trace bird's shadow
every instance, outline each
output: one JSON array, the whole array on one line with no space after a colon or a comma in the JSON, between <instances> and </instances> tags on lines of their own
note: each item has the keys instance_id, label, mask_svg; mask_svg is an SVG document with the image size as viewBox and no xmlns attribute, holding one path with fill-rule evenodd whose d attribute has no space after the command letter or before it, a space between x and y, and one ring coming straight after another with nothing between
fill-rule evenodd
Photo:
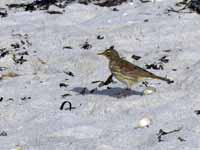
<instances>
[{"instance_id":1,"label":"bird's shadow","mask_svg":"<svg viewBox=\"0 0 200 150\"><path fill-rule=\"evenodd\" d=\"M128 90L123 88L117 87L115 87L107 89L100 90L96 88L91 90L89 90L85 87L76 87L71 90L71 91L75 92L81 95L91 95L89 94L98 95L105 95L117 98L121 98L128 97L133 95L137 95L142 96L143 94L143 92L136 91L132 90Z\"/></svg>"}]
</instances>

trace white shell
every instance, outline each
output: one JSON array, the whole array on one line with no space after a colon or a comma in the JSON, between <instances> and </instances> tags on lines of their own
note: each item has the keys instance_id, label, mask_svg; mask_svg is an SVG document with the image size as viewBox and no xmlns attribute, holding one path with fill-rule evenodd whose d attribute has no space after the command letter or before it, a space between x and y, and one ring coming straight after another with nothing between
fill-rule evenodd
<instances>
[{"instance_id":1,"label":"white shell","mask_svg":"<svg viewBox=\"0 0 200 150\"><path fill-rule=\"evenodd\" d=\"M149 95L157 91L156 90L154 87L147 87L143 92L144 95Z\"/></svg>"},{"instance_id":2,"label":"white shell","mask_svg":"<svg viewBox=\"0 0 200 150\"><path fill-rule=\"evenodd\" d=\"M128 16L128 13L123 13L123 16Z\"/></svg>"},{"instance_id":3,"label":"white shell","mask_svg":"<svg viewBox=\"0 0 200 150\"><path fill-rule=\"evenodd\" d=\"M20 147L16 147L18 148L10 149L11 150L24 150Z\"/></svg>"},{"instance_id":4,"label":"white shell","mask_svg":"<svg viewBox=\"0 0 200 150\"><path fill-rule=\"evenodd\" d=\"M107 20L108 23L112 23L112 20L108 19L110 20Z\"/></svg>"},{"instance_id":5,"label":"white shell","mask_svg":"<svg viewBox=\"0 0 200 150\"><path fill-rule=\"evenodd\" d=\"M152 124L152 120L150 118L146 117L142 118L139 122L139 123L137 127L134 128L141 128L148 127Z\"/></svg>"}]
</instances>

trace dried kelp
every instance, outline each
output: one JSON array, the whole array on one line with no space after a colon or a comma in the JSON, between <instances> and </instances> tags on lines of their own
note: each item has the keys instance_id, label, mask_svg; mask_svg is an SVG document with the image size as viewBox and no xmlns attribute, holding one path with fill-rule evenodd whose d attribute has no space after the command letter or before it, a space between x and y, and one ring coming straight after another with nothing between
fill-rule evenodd
<instances>
[{"instance_id":1,"label":"dried kelp","mask_svg":"<svg viewBox=\"0 0 200 150\"><path fill-rule=\"evenodd\" d=\"M74 74L70 71L64 71L65 74L70 76L73 77L74 77Z\"/></svg>"},{"instance_id":2,"label":"dried kelp","mask_svg":"<svg viewBox=\"0 0 200 150\"><path fill-rule=\"evenodd\" d=\"M0 17L3 17L1 18L6 17L8 16L7 10L4 8L0 8Z\"/></svg>"},{"instance_id":3,"label":"dried kelp","mask_svg":"<svg viewBox=\"0 0 200 150\"><path fill-rule=\"evenodd\" d=\"M20 56L18 59L17 57L14 53L13 56L13 60L15 63L16 64L22 64L28 60L24 59L24 56Z\"/></svg>"},{"instance_id":4,"label":"dried kelp","mask_svg":"<svg viewBox=\"0 0 200 150\"><path fill-rule=\"evenodd\" d=\"M79 0L79 3L85 4L86 5L91 3L102 7L109 7L116 6L128 1L129 0Z\"/></svg>"},{"instance_id":5,"label":"dried kelp","mask_svg":"<svg viewBox=\"0 0 200 150\"><path fill-rule=\"evenodd\" d=\"M2 58L9 54L9 51L5 48L1 48L0 51L0 58Z\"/></svg>"},{"instance_id":6,"label":"dried kelp","mask_svg":"<svg viewBox=\"0 0 200 150\"><path fill-rule=\"evenodd\" d=\"M61 104L60 109L60 110L64 110L62 109L67 110L71 111L72 109L76 109L76 107L73 107L71 102L67 101L65 101ZM69 104L67 105L70 106L64 109L65 104Z\"/></svg>"},{"instance_id":7,"label":"dried kelp","mask_svg":"<svg viewBox=\"0 0 200 150\"><path fill-rule=\"evenodd\" d=\"M141 56L138 56L133 54L131 57L132 58L135 60L137 60L141 59Z\"/></svg>"},{"instance_id":8,"label":"dried kelp","mask_svg":"<svg viewBox=\"0 0 200 150\"><path fill-rule=\"evenodd\" d=\"M195 110L194 112L198 115L200 115L200 110Z\"/></svg>"},{"instance_id":9,"label":"dried kelp","mask_svg":"<svg viewBox=\"0 0 200 150\"><path fill-rule=\"evenodd\" d=\"M0 136L7 136L8 135L7 132L3 131L0 133Z\"/></svg>"},{"instance_id":10,"label":"dried kelp","mask_svg":"<svg viewBox=\"0 0 200 150\"><path fill-rule=\"evenodd\" d=\"M65 87L65 88L68 87L68 84L64 83L61 83L59 84L60 88Z\"/></svg>"},{"instance_id":11,"label":"dried kelp","mask_svg":"<svg viewBox=\"0 0 200 150\"><path fill-rule=\"evenodd\" d=\"M92 47L91 43L90 45L87 39L84 43L84 44L81 45L81 48L87 50L87 49L91 49Z\"/></svg>"},{"instance_id":12,"label":"dried kelp","mask_svg":"<svg viewBox=\"0 0 200 150\"><path fill-rule=\"evenodd\" d=\"M7 5L9 9L16 8L16 9L19 8L23 9L24 11L28 11L43 10L49 10L47 9L51 6L49 5L56 5L56 6L61 8L65 7L65 5L67 2L65 4L65 0L36 0L30 3L23 3L9 4ZM62 3L63 1L64 3Z\"/></svg>"},{"instance_id":13,"label":"dried kelp","mask_svg":"<svg viewBox=\"0 0 200 150\"><path fill-rule=\"evenodd\" d=\"M88 4L92 4L104 7L109 7L119 5L123 3L129 1L127 0L36 0L32 2L22 3L15 3L9 4L6 6L10 9L21 9L25 11L32 11L30 12L37 10L48 10L51 5L53 5L59 8L64 8L68 5L72 3L77 2L81 4L88 5ZM47 13L54 14L58 14L58 12L49 12ZM6 15L4 14L3 14L4 16ZM60 15L60 12L59 13Z\"/></svg>"},{"instance_id":14,"label":"dried kelp","mask_svg":"<svg viewBox=\"0 0 200 150\"><path fill-rule=\"evenodd\" d=\"M145 65L146 69L150 69L159 70L163 70L164 68L162 64L159 64L154 63L150 64L147 64Z\"/></svg>"},{"instance_id":15,"label":"dried kelp","mask_svg":"<svg viewBox=\"0 0 200 150\"><path fill-rule=\"evenodd\" d=\"M170 134L181 131L182 129L182 127L168 132L167 132L161 129L160 128L159 133L156 134L158 139L158 142L162 142L163 140L162 141L162 136Z\"/></svg>"},{"instance_id":16,"label":"dried kelp","mask_svg":"<svg viewBox=\"0 0 200 150\"><path fill-rule=\"evenodd\" d=\"M184 12L182 11L186 9L190 9L190 10L198 13L199 15L200 13L200 0L183 0L183 1L176 3L176 6L180 7L181 6L182 8L177 10L171 7L168 9L167 8L167 12L171 12L182 13L191 13L189 12Z\"/></svg>"}]
</instances>

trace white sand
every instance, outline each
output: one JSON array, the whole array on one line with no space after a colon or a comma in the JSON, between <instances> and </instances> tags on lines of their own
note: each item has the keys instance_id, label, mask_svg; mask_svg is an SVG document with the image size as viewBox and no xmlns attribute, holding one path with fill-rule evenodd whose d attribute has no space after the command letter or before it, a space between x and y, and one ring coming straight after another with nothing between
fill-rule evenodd
<instances>
[{"instance_id":1,"label":"white sand","mask_svg":"<svg viewBox=\"0 0 200 150\"><path fill-rule=\"evenodd\" d=\"M176 1L169 0L155 3L144 3L134 2L133 5L123 4L117 7L120 11L114 11L110 8L102 8L97 6L74 4L66 7L64 15L50 15L43 11L25 12L9 11L9 16L5 18L0 18L0 48L4 47L11 51L10 44L24 40L24 38L13 37L12 34L29 34L28 39L33 45L25 45L25 49L30 55L25 57L28 61L21 65L12 63L12 53L0 59L0 66L20 74L20 77L5 79L0 82L0 95L4 98L0 105L0 131L6 131L8 136L0 136L0 150L7 150L19 148L26 150L184 150L200 150L200 116L195 115L194 110L200 109L200 41L200 16L195 13L173 13L167 14L163 12L170 6L174 6ZM116 96L125 86L119 82L109 85L113 89L100 88L92 94L81 95L77 93L80 89L86 87L90 90L98 86L90 82L97 80L105 80L109 75L108 60L96 54L113 44L121 55L131 62L143 67L147 64L155 62L164 55L168 55L169 63L164 64L164 70L150 70L158 75L172 77L176 82L169 85L161 81L149 81L157 90L154 94L140 97L137 93L143 91L145 87L140 84L132 88L136 93L125 98L116 98ZM166 132L180 127L184 128L179 132L163 136L163 142L158 142L156 134L161 128ZM149 117L153 120L149 128L136 129L134 128L143 117ZM64 100L69 100L76 109L71 111L58 109ZM87 50L81 49L81 45L87 40L93 47ZM134 54L141 56L141 60L135 61L130 57ZM71 77L63 73L64 70L73 72L75 76ZM64 82L70 86L60 89L59 84ZM72 95L64 99L60 96L67 93ZM102 40L96 39L97 35L105 36ZM186 142L180 142L177 137L182 137ZM64 46L70 46L74 49L63 49ZM162 50L172 50L168 54ZM32 99L21 100L25 96ZM146 18L149 22L143 22ZM20 52L24 51L21 47Z\"/></svg>"}]
</instances>

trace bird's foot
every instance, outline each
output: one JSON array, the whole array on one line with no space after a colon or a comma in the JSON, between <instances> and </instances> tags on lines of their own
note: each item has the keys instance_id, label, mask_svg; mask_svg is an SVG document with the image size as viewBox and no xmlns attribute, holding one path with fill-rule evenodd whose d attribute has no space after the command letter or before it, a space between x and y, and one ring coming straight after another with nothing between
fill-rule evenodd
<instances>
[{"instance_id":1,"label":"bird's foot","mask_svg":"<svg viewBox=\"0 0 200 150\"><path fill-rule=\"evenodd\" d=\"M131 91L131 88L128 87L124 89L127 91Z\"/></svg>"}]
</instances>

